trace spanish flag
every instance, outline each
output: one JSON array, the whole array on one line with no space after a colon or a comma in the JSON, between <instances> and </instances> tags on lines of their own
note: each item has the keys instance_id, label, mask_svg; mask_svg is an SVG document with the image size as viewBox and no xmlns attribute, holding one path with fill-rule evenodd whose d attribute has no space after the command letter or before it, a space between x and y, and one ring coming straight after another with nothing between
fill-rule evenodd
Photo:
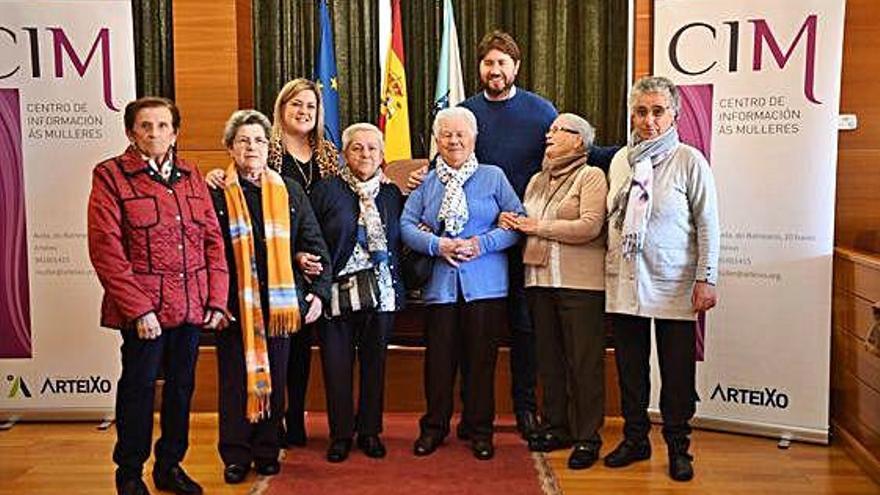
<instances>
[{"instance_id":1,"label":"spanish flag","mask_svg":"<svg viewBox=\"0 0 880 495\"><path fill-rule=\"evenodd\" d=\"M379 123L379 128L383 130L385 142L385 159L387 163L397 160L412 158L410 139L406 81L404 63L404 54L400 10L400 0L379 0L380 16L380 40L387 40L380 48L380 64L383 76L382 81Z\"/></svg>"}]
</instances>

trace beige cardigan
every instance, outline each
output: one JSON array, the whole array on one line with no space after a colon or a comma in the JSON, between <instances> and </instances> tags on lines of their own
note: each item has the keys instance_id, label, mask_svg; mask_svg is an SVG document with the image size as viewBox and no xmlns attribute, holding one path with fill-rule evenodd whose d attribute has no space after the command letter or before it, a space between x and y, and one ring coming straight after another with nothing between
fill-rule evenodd
<instances>
[{"instance_id":1,"label":"beige cardigan","mask_svg":"<svg viewBox=\"0 0 880 495\"><path fill-rule=\"evenodd\" d=\"M537 235L549 242L550 252L549 261L546 266L525 265L525 287L545 287L590 290L604 290L605 241L605 230L606 200L608 188L605 175L600 168L584 165L572 172L576 174L567 191L559 190L555 195L562 195L561 200L555 201L556 207L544 210L551 198L544 197L550 192L536 190L533 186L540 175L548 172L541 171L530 180L524 196L524 203L528 216L539 219ZM566 176L550 180L549 190L553 190L557 181L564 181Z\"/></svg>"}]
</instances>

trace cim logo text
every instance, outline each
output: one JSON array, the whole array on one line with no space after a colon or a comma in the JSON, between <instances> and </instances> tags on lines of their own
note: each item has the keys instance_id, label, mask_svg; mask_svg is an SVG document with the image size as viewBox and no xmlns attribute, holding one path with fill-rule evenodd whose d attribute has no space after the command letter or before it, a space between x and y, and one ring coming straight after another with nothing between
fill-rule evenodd
<instances>
[{"instance_id":1,"label":"cim logo text","mask_svg":"<svg viewBox=\"0 0 880 495\"><path fill-rule=\"evenodd\" d=\"M788 395L774 388L766 387L762 389L753 389L738 387L724 387L718 382L710 397L710 400L721 400L722 402L781 409L786 409L790 403Z\"/></svg>"},{"instance_id":2,"label":"cim logo text","mask_svg":"<svg viewBox=\"0 0 880 495\"><path fill-rule=\"evenodd\" d=\"M746 21L752 27L752 70L756 72L763 71L765 64L764 56L766 48L780 69L784 69L798 46L803 45L806 52L804 68L804 94L807 100L815 104L822 104L815 96L816 47L817 37L817 14L811 14L805 19L796 35L784 51L766 19L750 19ZM739 70L740 47L742 22L738 20L722 21L723 26L716 26L703 22L694 22L684 25L676 31L669 42L668 55L672 66L680 73L691 76L701 75L715 68L721 60L694 60L691 53L679 50L679 44L683 36L695 36L699 41L712 45L727 43L727 71L733 73Z\"/></svg>"},{"instance_id":3,"label":"cim logo text","mask_svg":"<svg viewBox=\"0 0 880 495\"><path fill-rule=\"evenodd\" d=\"M112 389L112 384L108 379L97 376L91 376L87 378L46 378L40 390L41 395L49 393L54 394L109 394Z\"/></svg>"},{"instance_id":4,"label":"cim logo text","mask_svg":"<svg viewBox=\"0 0 880 495\"><path fill-rule=\"evenodd\" d=\"M110 32L109 28L100 28L87 51L84 49L89 43L75 45L61 27L46 27L44 31L49 33L50 41L41 41L40 34L42 30L37 27L24 27L16 28L0 25L0 59L6 65L0 65L0 81L17 75L37 79L44 78L42 63L44 57L50 57L52 64L52 77L59 79L65 78L65 67L70 65L82 79L91 65L100 63L100 68L103 86L103 101L108 109L119 112L119 108L114 102L112 91L112 78ZM66 59L70 64L65 64Z\"/></svg>"}]
</instances>

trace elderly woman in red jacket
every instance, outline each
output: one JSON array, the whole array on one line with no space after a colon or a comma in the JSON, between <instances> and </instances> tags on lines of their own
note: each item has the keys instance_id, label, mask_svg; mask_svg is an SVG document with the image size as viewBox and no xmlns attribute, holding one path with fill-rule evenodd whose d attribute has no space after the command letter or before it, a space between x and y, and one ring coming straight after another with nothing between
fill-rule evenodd
<instances>
[{"instance_id":1,"label":"elderly woman in red jacket","mask_svg":"<svg viewBox=\"0 0 880 495\"><path fill-rule=\"evenodd\" d=\"M104 290L101 325L122 330L122 373L118 383L116 402L117 442L114 451L117 493L124 494L149 493L141 478L143 465L150 455L153 420L154 383L161 366L164 378L161 415L162 435L155 445L154 482L158 489L188 494L201 494L203 489L179 467L187 449L189 415L200 329L217 329L226 325L228 275L222 238L207 187L195 166L178 158L173 147L180 127L180 114L174 103L164 98L144 97L128 104L123 115L130 146L123 154L96 165L88 207L88 239L90 258Z\"/></svg>"}]
</instances>

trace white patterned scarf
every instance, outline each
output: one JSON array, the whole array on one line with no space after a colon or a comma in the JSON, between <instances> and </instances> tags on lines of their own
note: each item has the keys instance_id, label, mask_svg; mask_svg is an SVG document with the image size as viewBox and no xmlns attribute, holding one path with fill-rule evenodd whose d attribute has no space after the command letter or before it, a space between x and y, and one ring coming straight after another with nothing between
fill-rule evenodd
<instances>
[{"instance_id":1,"label":"white patterned scarf","mask_svg":"<svg viewBox=\"0 0 880 495\"><path fill-rule=\"evenodd\" d=\"M457 169L451 167L438 155L435 169L439 179L445 186L445 191L438 214L438 221L443 222L445 232L454 237L461 233L469 218L467 199L463 186L466 181L474 174L478 167L478 161L472 152L462 165Z\"/></svg>"},{"instance_id":2,"label":"white patterned scarf","mask_svg":"<svg viewBox=\"0 0 880 495\"><path fill-rule=\"evenodd\" d=\"M622 240L621 250L624 258L631 258L643 250L647 224L652 211L654 168L670 155L680 142L676 127L672 126L665 132L652 140L641 140L635 130L631 135L627 157L631 170L625 185L617 192L609 216L609 223L621 232Z\"/></svg>"},{"instance_id":3,"label":"white patterned scarf","mask_svg":"<svg viewBox=\"0 0 880 495\"><path fill-rule=\"evenodd\" d=\"M362 181L354 175L348 167L344 167L339 171L339 175L359 198L359 216L358 223L365 227L367 248L376 274L379 287L379 311L395 311L395 294L393 290L393 280L390 269L390 262L386 232L376 203L376 199L381 187L384 175L380 168L369 180Z\"/></svg>"}]
</instances>

